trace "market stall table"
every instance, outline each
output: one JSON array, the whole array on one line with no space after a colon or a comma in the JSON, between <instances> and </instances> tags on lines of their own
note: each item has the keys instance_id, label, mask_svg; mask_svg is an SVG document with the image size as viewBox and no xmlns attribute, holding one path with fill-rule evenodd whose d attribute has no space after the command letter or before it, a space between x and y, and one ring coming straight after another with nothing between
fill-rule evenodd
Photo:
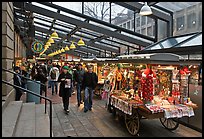
<instances>
[{"instance_id":1,"label":"market stall table","mask_svg":"<svg viewBox=\"0 0 204 139\"><path fill-rule=\"evenodd\" d=\"M181 104L175 105L164 105L160 106L153 104L145 104L141 101L128 98L124 95L120 95L112 94L109 99L108 109L111 111L111 108L114 115L117 111L124 116L125 120L125 124L128 131L131 135L135 135L138 133L140 126L140 120L143 119L154 119L159 118L161 123L165 128L169 130L173 130L177 129L179 125L178 118L185 117L183 116L187 116L189 117L194 116L194 112L192 107L185 105Z\"/></svg>"}]
</instances>

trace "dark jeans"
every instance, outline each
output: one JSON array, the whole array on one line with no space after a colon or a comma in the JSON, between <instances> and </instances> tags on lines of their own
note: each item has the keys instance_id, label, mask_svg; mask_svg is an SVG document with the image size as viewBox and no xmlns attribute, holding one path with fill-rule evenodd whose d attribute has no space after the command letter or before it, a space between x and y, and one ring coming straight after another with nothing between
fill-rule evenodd
<instances>
[{"instance_id":1,"label":"dark jeans","mask_svg":"<svg viewBox=\"0 0 204 139\"><path fill-rule=\"evenodd\" d=\"M79 105L82 100L81 92L82 90L82 84L81 83L77 83L76 88L77 86L77 101Z\"/></svg>"},{"instance_id":2,"label":"dark jeans","mask_svg":"<svg viewBox=\"0 0 204 139\"><path fill-rule=\"evenodd\" d=\"M63 90L65 91L62 95L63 104L64 110L68 110L69 106L69 99L71 91L71 89L67 89Z\"/></svg>"},{"instance_id":3,"label":"dark jeans","mask_svg":"<svg viewBox=\"0 0 204 139\"><path fill-rule=\"evenodd\" d=\"M50 82L51 84L52 92L52 96L54 93L54 89L55 87L55 91L57 95L58 89L58 83L56 81L52 81Z\"/></svg>"},{"instance_id":4,"label":"dark jeans","mask_svg":"<svg viewBox=\"0 0 204 139\"><path fill-rule=\"evenodd\" d=\"M22 95L22 91L18 89L16 89L15 101L19 101Z\"/></svg>"},{"instance_id":5,"label":"dark jeans","mask_svg":"<svg viewBox=\"0 0 204 139\"><path fill-rule=\"evenodd\" d=\"M84 110L87 110L92 108L93 91L95 91L90 87L85 87L85 91L84 94L85 92L84 106Z\"/></svg>"}]
</instances>

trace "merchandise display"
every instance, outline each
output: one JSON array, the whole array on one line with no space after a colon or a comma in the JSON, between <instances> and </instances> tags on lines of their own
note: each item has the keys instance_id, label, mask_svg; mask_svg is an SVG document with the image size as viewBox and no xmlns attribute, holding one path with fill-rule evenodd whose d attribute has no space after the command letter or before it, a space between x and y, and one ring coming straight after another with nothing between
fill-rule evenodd
<instances>
[{"instance_id":1,"label":"merchandise display","mask_svg":"<svg viewBox=\"0 0 204 139\"><path fill-rule=\"evenodd\" d=\"M175 110L178 114L178 118L185 116L194 116L193 109L197 107L197 105L191 101L188 95L188 90L187 86L188 82L188 78L191 72L185 67L178 70L178 66L174 66L168 67L169 66L152 65L146 65L144 66L138 66L130 67L134 70L130 70L130 68L121 68L124 66L116 67L112 74L114 79L111 83L113 85L112 88L110 98L110 104L121 110L125 113L131 115L132 113L132 109L136 106L143 105L153 113L165 112L164 113L165 118L170 118L175 117ZM190 114L181 114L182 113L188 113ZM181 105L183 109L180 109ZM169 112L172 110L173 112Z\"/></svg>"}]
</instances>

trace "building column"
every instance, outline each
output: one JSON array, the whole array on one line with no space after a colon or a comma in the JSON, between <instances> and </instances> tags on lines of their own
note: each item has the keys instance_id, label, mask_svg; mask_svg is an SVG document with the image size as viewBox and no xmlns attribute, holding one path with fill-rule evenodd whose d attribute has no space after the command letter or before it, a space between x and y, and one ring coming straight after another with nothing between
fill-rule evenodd
<instances>
[{"instance_id":1,"label":"building column","mask_svg":"<svg viewBox=\"0 0 204 139\"><path fill-rule=\"evenodd\" d=\"M13 6L13 2L2 2L2 68L9 69L7 70L12 70L12 69L14 62L14 23ZM4 100L8 98L12 100L15 100L15 95L13 87L3 84L2 85L2 100ZM13 83L13 75L9 73L2 71L2 80L4 80L10 83Z\"/></svg>"}]
</instances>

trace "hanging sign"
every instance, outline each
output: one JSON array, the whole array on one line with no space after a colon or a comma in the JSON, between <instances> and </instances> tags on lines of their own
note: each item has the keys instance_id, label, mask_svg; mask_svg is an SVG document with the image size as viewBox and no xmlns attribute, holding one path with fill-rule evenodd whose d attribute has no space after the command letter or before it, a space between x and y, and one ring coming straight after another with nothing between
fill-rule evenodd
<instances>
[{"instance_id":1,"label":"hanging sign","mask_svg":"<svg viewBox=\"0 0 204 139\"><path fill-rule=\"evenodd\" d=\"M31 43L31 48L34 53L39 53L43 52L44 48L44 46L43 42L40 41L35 39L35 41L33 41L32 45Z\"/></svg>"}]
</instances>

